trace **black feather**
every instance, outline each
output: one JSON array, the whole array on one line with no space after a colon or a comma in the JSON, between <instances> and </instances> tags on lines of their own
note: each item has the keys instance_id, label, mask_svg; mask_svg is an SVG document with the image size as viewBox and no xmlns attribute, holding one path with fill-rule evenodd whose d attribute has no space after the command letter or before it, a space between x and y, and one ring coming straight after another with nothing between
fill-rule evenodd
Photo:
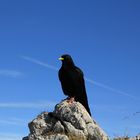
<instances>
[{"instance_id":1,"label":"black feather","mask_svg":"<svg viewBox=\"0 0 140 140\"><path fill-rule=\"evenodd\" d=\"M86 109L91 116L90 110L88 105L88 101L86 91L84 77L82 70L80 68L76 67L70 55L62 55L61 57L65 59L63 60L62 61L62 66L59 71L59 79L61 83L62 89L65 95L69 96L70 97L74 97L76 102L77 101L80 102Z\"/></svg>"}]
</instances>

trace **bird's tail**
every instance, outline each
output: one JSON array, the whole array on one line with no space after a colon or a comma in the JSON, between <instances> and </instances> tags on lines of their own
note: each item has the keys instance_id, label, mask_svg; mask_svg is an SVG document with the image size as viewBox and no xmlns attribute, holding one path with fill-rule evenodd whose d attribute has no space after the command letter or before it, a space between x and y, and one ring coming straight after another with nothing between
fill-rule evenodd
<instances>
[{"instance_id":1,"label":"bird's tail","mask_svg":"<svg viewBox=\"0 0 140 140\"><path fill-rule=\"evenodd\" d=\"M80 96L80 98L76 97L78 98L75 98L75 100L81 103L85 108L91 117L90 107L89 109L89 107L87 97L82 97L82 100Z\"/></svg>"}]
</instances>

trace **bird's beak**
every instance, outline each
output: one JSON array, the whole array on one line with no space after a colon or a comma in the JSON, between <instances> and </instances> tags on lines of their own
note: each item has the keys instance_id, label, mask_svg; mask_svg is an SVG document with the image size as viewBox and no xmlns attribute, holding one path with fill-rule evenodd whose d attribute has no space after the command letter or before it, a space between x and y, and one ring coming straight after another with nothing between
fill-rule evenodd
<instances>
[{"instance_id":1,"label":"bird's beak","mask_svg":"<svg viewBox=\"0 0 140 140\"><path fill-rule=\"evenodd\" d=\"M58 59L63 61L65 59L61 57Z\"/></svg>"}]
</instances>

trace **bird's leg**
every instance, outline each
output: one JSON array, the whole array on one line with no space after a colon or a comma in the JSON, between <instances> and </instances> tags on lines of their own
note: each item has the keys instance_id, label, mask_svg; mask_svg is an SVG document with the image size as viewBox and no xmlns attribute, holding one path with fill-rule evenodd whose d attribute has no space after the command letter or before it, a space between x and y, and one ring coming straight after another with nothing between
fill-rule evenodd
<instances>
[{"instance_id":1,"label":"bird's leg","mask_svg":"<svg viewBox=\"0 0 140 140\"><path fill-rule=\"evenodd\" d=\"M69 97L67 100L68 103L73 103L75 99L75 97Z\"/></svg>"}]
</instances>

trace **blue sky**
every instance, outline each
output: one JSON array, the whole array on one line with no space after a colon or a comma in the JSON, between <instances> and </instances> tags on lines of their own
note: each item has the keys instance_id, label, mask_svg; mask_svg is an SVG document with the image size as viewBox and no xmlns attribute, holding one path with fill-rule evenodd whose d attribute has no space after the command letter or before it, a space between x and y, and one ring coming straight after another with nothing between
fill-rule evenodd
<instances>
[{"instance_id":1,"label":"blue sky","mask_svg":"<svg viewBox=\"0 0 140 140\"><path fill-rule=\"evenodd\" d=\"M58 0L44 0L40 1L34 0L26 0L22 1L16 0L6 0L4 1L0 1L0 86L0 92L1 96L0 101L0 140L17 140L29 133L27 123L37 116L41 111L52 111L55 104L66 98L63 94L58 77L57 72L61 65L58 59L62 54L66 53L71 54L77 66L78 66L83 70L86 80L86 87L90 106L92 114L95 119L110 137L127 134L133 136L140 132L139 113L133 114L134 113L140 111L140 89L139 85L140 81L140 15L140 0L91 0L87 1L81 0L72 1Z\"/></svg>"}]
</instances>

